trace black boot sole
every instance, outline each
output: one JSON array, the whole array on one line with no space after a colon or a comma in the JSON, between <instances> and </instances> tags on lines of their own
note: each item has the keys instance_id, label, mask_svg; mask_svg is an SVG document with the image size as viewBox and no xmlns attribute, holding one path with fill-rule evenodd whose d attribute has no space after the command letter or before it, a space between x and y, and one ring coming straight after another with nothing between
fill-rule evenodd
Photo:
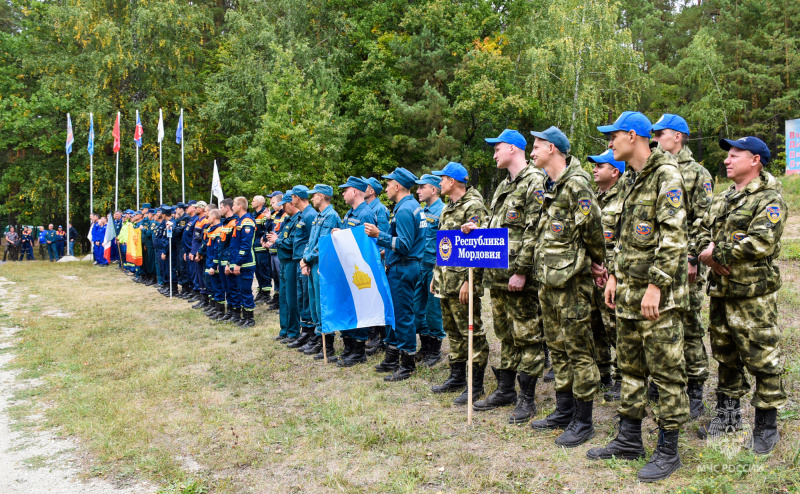
<instances>
[{"instance_id":1,"label":"black boot sole","mask_svg":"<svg viewBox=\"0 0 800 494\"><path fill-rule=\"evenodd\" d=\"M640 482L644 482L648 483L653 482L657 482L665 479L671 476L672 472L673 473L683 465L679 460L670 470L663 473L657 477L642 478L637 473L637 478Z\"/></svg>"},{"instance_id":2,"label":"black boot sole","mask_svg":"<svg viewBox=\"0 0 800 494\"><path fill-rule=\"evenodd\" d=\"M567 448L572 448L577 447L587 442L593 438L596 433L593 427L591 431L579 441L571 442L567 443L563 442L558 442L558 438L556 438L555 444Z\"/></svg>"}]
</instances>

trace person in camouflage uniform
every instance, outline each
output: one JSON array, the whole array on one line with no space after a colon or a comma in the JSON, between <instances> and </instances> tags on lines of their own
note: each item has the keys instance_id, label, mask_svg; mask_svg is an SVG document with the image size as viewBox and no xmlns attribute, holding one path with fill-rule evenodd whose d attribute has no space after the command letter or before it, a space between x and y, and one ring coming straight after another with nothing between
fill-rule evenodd
<instances>
[{"instance_id":1,"label":"person in camouflage uniform","mask_svg":"<svg viewBox=\"0 0 800 494\"><path fill-rule=\"evenodd\" d=\"M621 217L617 227L618 238L613 269L609 272L605 290L605 304L616 309L618 362L622 376L619 435L604 448L593 448L586 453L590 459L612 458L638 459L645 456L641 432L641 422L646 413L646 381L649 373L660 391L660 402L653 409L659 429L659 442L650 460L638 473L638 480L648 482L664 479L682 465L677 449L679 428L688 418L688 400L685 390L686 377L683 353L683 334L679 312L688 306L687 265L688 239L686 229L685 196L683 181L675 158L660 147L650 148L649 141L652 123L640 112L624 112L613 125L598 127L600 131L609 136L609 147L614 153L614 160L627 162L629 176L625 184Z\"/></svg>"},{"instance_id":2,"label":"person in camouflage uniform","mask_svg":"<svg viewBox=\"0 0 800 494\"><path fill-rule=\"evenodd\" d=\"M536 382L544 369L543 334L539 316L538 286L533 269L533 252L536 228L544 192L544 173L532 166L528 166L525 155L526 140L518 131L506 129L496 138L485 138L487 143L494 146L494 158L499 169L507 169L510 175L500 183L491 202L488 228L507 228L509 237L509 269L484 269L483 285L490 290L495 335L501 340L500 368L493 369L498 381L498 388L486 398L474 404L474 411L490 410L502 406L517 404L509 419L509 423L526 424L535 411L534 398ZM468 233L478 227L472 222L462 225L462 231ZM521 398L518 402L515 383L518 373L521 389Z\"/></svg>"},{"instance_id":3,"label":"person in camouflage uniform","mask_svg":"<svg viewBox=\"0 0 800 494\"><path fill-rule=\"evenodd\" d=\"M615 355L612 355L612 348L616 349L617 332L616 327L616 316L614 310L605 305L604 298L605 277L600 284L594 287L591 321L595 347L595 358L601 378L601 384L608 389L603 397L607 401L620 401L621 377ZM588 161L594 164L593 177L598 189L597 200L602 212L602 221L606 255L603 266L612 266L614 261L614 251L616 240L616 225L621 212L621 182L625 169L625 163L614 160L613 153L610 149L599 155L589 156Z\"/></svg>"},{"instance_id":4,"label":"person in camouflage uniform","mask_svg":"<svg viewBox=\"0 0 800 494\"><path fill-rule=\"evenodd\" d=\"M594 437L593 416L593 399L598 387L600 375L594 359L594 344L591 326L592 289L591 264L603 264L605 256L605 245L600 210L587 173L582 169L579 161L569 154L570 144L563 132L553 126L542 132L531 132L535 139L531 155L536 167L545 171L548 176L536 234L536 243L534 249L534 268L539 287L538 295L541 307L541 318L555 373L556 410L543 419L531 422L531 427L538 430L566 429L554 440L558 446L575 447Z\"/></svg>"},{"instance_id":5,"label":"person in camouflage uniform","mask_svg":"<svg viewBox=\"0 0 800 494\"><path fill-rule=\"evenodd\" d=\"M719 363L717 417L697 432L702 439L715 432L724 432L727 427L741 428L740 399L751 390L744 373L745 367L756 380L756 388L751 402L755 409L755 426L752 433L752 449L757 455L771 452L779 440L777 428L777 409L787 404L787 397L782 378L785 369L781 366L780 331L777 326L777 292L781 286L780 268L774 261L780 253L780 241L787 217L787 206L782 196L780 183L762 168L770 159L770 153L765 143L756 137L746 137L735 141L724 139L719 144L729 154L725 161L728 177L734 182L726 192L717 195L701 223L697 246L700 261L711 268L708 290L710 298L710 327L712 355Z\"/></svg>"},{"instance_id":6,"label":"person in camouflage uniform","mask_svg":"<svg viewBox=\"0 0 800 494\"><path fill-rule=\"evenodd\" d=\"M702 339L706 332L702 319L703 294L702 290L706 280L707 268L698 264L697 238L700 223L711 203L713 188L711 174L702 166L695 161L688 146L689 128L685 120L678 115L664 114L653 126L653 141L658 142L664 150L672 154L678 163L683 178L686 193L685 202L688 232L688 263L689 309L681 313L684 332L684 358L686 363L687 385L687 394L689 398L690 419L694 420L705 411L703 400L703 386L709 375L707 351ZM651 381L650 395L656 399L657 393Z\"/></svg>"},{"instance_id":7,"label":"person in camouflage uniform","mask_svg":"<svg viewBox=\"0 0 800 494\"><path fill-rule=\"evenodd\" d=\"M432 392L439 393L464 390L462 394L455 398L454 403L460 405L468 404L467 383L469 307L468 268L436 266L433 271L433 278L430 290L441 302L443 327L449 339L450 350L449 354L450 374L443 384L432 387ZM464 223L471 222L478 226L485 225L488 214L481 195L476 189L468 184L468 172L460 163L450 162L442 171L434 171L433 174L441 177L440 187L443 195L447 195L449 199L439 218L439 230L458 230ZM482 269L473 269L473 401L477 401L483 393L484 372L488 362L489 348L481 318L481 298L483 294Z\"/></svg>"}]
</instances>

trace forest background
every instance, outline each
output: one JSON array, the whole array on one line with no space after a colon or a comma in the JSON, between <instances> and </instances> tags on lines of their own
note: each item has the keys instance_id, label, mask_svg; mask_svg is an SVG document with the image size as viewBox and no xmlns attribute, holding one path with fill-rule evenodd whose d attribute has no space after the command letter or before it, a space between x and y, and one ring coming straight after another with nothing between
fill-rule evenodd
<instances>
[{"instance_id":1,"label":"forest background","mask_svg":"<svg viewBox=\"0 0 800 494\"><path fill-rule=\"evenodd\" d=\"M800 3L795 0L470 0L386 0L372 3L359 0L127 0L0 0L0 223L32 224L61 223L65 213L66 116L70 112L76 139L70 159L70 208L77 228L87 231L89 207L89 157L86 147L90 111L95 115L94 210L106 213L114 204L114 163L112 128L118 110L122 116L122 149L120 153L120 208L136 206L134 123L137 109L144 127L144 144L140 151L140 202L158 203L158 109L164 108L166 135L163 145L164 203L181 201L180 148L173 138L181 107L185 113L186 199L209 199L213 161L219 163L225 195L251 195L289 188L298 183L343 183L348 175L378 176L401 165L419 174L458 160L471 169L471 182L488 198L501 178L482 139L511 127L525 132L555 125L566 131L578 159L604 151L607 141L594 129L630 109L642 110L654 121L663 113L679 113L689 121L693 154L717 177L724 156L716 140L757 135L767 142L774 156L770 172L781 174L785 166L784 120L800 117Z\"/></svg>"}]
</instances>

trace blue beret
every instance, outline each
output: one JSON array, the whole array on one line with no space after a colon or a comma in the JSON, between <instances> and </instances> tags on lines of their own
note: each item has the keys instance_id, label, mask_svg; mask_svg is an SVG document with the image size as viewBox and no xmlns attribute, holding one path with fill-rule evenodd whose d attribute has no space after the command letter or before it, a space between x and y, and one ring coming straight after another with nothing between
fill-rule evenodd
<instances>
[{"instance_id":1,"label":"blue beret","mask_svg":"<svg viewBox=\"0 0 800 494\"><path fill-rule=\"evenodd\" d=\"M423 185L428 184L441 189L441 178L434 175L428 174L424 174L420 179L415 181L416 184Z\"/></svg>"},{"instance_id":2,"label":"blue beret","mask_svg":"<svg viewBox=\"0 0 800 494\"><path fill-rule=\"evenodd\" d=\"M380 194L382 192L383 188L379 181L375 178L371 177L367 179L363 177L362 176L362 180L364 180L367 184L373 188L376 194Z\"/></svg>"},{"instance_id":3,"label":"blue beret","mask_svg":"<svg viewBox=\"0 0 800 494\"><path fill-rule=\"evenodd\" d=\"M402 167L398 167L391 173L387 175L383 175L383 177L389 180L393 180L397 181L400 185L407 189L411 189L415 185L417 178L413 173Z\"/></svg>"},{"instance_id":4,"label":"blue beret","mask_svg":"<svg viewBox=\"0 0 800 494\"><path fill-rule=\"evenodd\" d=\"M306 186L302 185L295 185L291 190L292 195L296 196L302 199L307 199L309 195L309 190Z\"/></svg>"},{"instance_id":5,"label":"blue beret","mask_svg":"<svg viewBox=\"0 0 800 494\"><path fill-rule=\"evenodd\" d=\"M468 173L466 169L462 164L455 162L449 162L442 171L433 171L433 174L439 176L446 176L454 179L460 182L466 183L468 180Z\"/></svg>"},{"instance_id":6,"label":"blue beret","mask_svg":"<svg viewBox=\"0 0 800 494\"><path fill-rule=\"evenodd\" d=\"M307 193L311 194L320 193L329 196L333 196L333 188L330 186L322 184L316 184L313 189L312 189Z\"/></svg>"},{"instance_id":7,"label":"blue beret","mask_svg":"<svg viewBox=\"0 0 800 494\"><path fill-rule=\"evenodd\" d=\"M527 142L520 132L510 129L506 129L496 138L485 138L485 142L490 145L494 145L501 142L511 144L523 150L525 150Z\"/></svg>"},{"instance_id":8,"label":"blue beret","mask_svg":"<svg viewBox=\"0 0 800 494\"><path fill-rule=\"evenodd\" d=\"M542 132L537 132L531 131L531 133L534 137L545 140L551 143L562 153L567 154L570 148L570 143L566 135L561 130L554 126L552 126Z\"/></svg>"},{"instance_id":9,"label":"blue beret","mask_svg":"<svg viewBox=\"0 0 800 494\"><path fill-rule=\"evenodd\" d=\"M604 126L596 127L600 132L607 135L619 130L626 131L634 130L637 136L651 138L650 133L652 129L652 125L649 119L640 112L628 111L624 111L613 124Z\"/></svg>"},{"instance_id":10,"label":"blue beret","mask_svg":"<svg viewBox=\"0 0 800 494\"><path fill-rule=\"evenodd\" d=\"M347 188L351 187L359 190L365 192L369 184L362 178L357 177L353 176L350 176L345 184L339 185L339 188Z\"/></svg>"}]
</instances>

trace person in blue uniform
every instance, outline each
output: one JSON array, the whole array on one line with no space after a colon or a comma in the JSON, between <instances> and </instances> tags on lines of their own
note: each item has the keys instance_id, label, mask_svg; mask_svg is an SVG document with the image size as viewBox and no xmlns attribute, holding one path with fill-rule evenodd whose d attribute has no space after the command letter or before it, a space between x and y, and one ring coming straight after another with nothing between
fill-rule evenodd
<instances>
[{"instance_id":1,"label":"person in blue uniform","mask_svg":"<svg viewBox=\"0 0 800 494\"><path fill-rule=\"evenodd\" d=\"M275 191L268 195L272 209L271 214L271 218L265 222L265 232L262 242L266 246L268 242L267 235L272 232L279 233L283 221L288 216L281 204L283 193L279 191ZM268 248L270 256L270 269L273 286L272 298L268 307L269 310L279 310L280 274L280 261L277 254L277 248L273 246Z\"/></svg>"},{"instance_id":2,"label":"person in blue uniform","mask_svg":"<svg viewBox=\"0 0 800 494\"><path fill-rule=\"evenodd\" d=\"M292 204L292 189L286 191L280 203L287 215L282 224L279 232L268 233L269 246L275 246L280 260L280 283L282 287L279 294L280 336L284 337L279 342L286 344L294 342L300 335L300 323L297 302L297 279L298 263L293 260L294 242L294 231L300 218L300 211Z\"/></svg>"},{"instance_id":3,"label":"person in blue uniform","mask_svg":"<svg viewBox=\"0 0 800 494\"><path fill-rule=\"evenodd\" d=\"M119 249L116 237L116 235L119 235L122 225L122 211L118 210L114 212L113 219L113 224L115 235L115 237L112 241L111 250L111 263L117 263L121 267L120 249Z\"/></svg>"},{"instance_id":4,"label":"person in blue uniform","mask_svg":"<svg viewBox=\"0 0 800 494\"><path fill-rule=\"evenodd\" d=\"M364 193L369 185L361 178L350 176L345 184L338 186L343 189L342 194L346 202L351 208L345 215L342 221L342 229L356 228L363 225L376 223L376 217L375 213L364 200ZM366 345L370 328L347 329L341 332L345 348L340 357L338 365L342 367L349 367L366 362Z\"/></svg>"},{"instance_id":5,"label":"person in blue uniform","mask_svg":"<svg viewBox=\"0 0 800 494\"><path fill-rule=\"evenodd\" d=\"M203 264L205 268L205 272L208 276L208 302L205 314L214 321L225 314L225 294L220 279L221 274L218 263L217 254L222 226L220 210L214 210L209 212L207 219L208 227L201 246L197 248L197 252L203 252Z\"/></svg>"},{"instance_id":6,"label":"person in blue uniform","mask_svg":"<svg viewBox=\"0 0 800 494\"><path fill-rule=\"evenodd\" d=\"M60 224L56 232L57 238L56 244L57 248L58 259L63 258L65 253L66 239L66 232Z\"/></svg>"},{"instance_id":7,"label":"person in blue uniform","mask_svg":"<svg viewBox=\"0 0 800 494\"><path fill-rule=\"evenodd\" d=\"M177 253L178 243L174 237L175 227L174 210L171 206L166 206L161 209L163 217L160 227L160 242L161 246L160 255L160 259L162 263L162 275L164 279L164 287L162 293L164 296L174 295L178 292L177 257Z\"/></svg>"},{"instance_id":8,"label":"person in blue uniform","mask_svg":"<svg viewBox=\"0 0 800 494\"><path fill-rule=\"evenodd\" d=\"M424 253L427 223L421 206L412 196L410 190L416 183L417 177L404 168L398 167L393 173L384 176L387 180L386 192L389 199L395 202L388 233L381 232L375 224L365 224L366 235L377 239L378 246L385 249L385 261L395 316L395 327L388 329L385 341L386 350L383 362L375 367L378 372L394 372L384 378L388 382L399 381L409 378L415 370L416 338L413 304L415 286L419 278L421 261Z\"/></svg>"},{"instance_id":9,"label":"person in blue uniform","mask_svg":"<svg viewBox=\"0 0 800 494\"><path fill-rule=\"evenodd\" d=\"M424 255L422 260L420 276L415 287L414 304L416 333L419 337L421 343L416 360L430 367L441 361L441 345L445 335L443 328L440 300L430 293L430 288L433 276L433 269L436 263L437 235L440 215L445 206L440 198L441 190L440 177L434 175L426 174L416 181L418 185L417 195L423 207L423 211L427 223Z\"/></svg>"},{"instance_id":10,"label":"person in blue uniform","mask_svg":"<svg viewBox=\"0 0 800 494\"><path fill-rule=\"evenodd\" d=\"M220 235L220 244L217 255L222 276L221 277L222 286L226 294L226 314L218 320L236 323L240 322L241 304L238 282L229 265L232 238L236 230L236 225L239 219L233 211L233 199L227 198L220 201L220 208L222 215L223 226Z\"/></svg>"},{"instance_id":11,"label":"person in blue uniform","mask_svg":"<svg viewBox=\"0 0 800 494\"><path fill-rule=\"evenodd\" d=\"M106 217L99 217L92 227L92 231L93 253L95 261L98 266L107 266L108 262L104 256L104 251L103 242L105 238L106 226ZM55 251L54 242L48 245ZM51 253L51 261L53 260L53 256L56 252Z\"/></svg>"},{"instance_id":12,"label":"person in blue uniform","mask_svg":"<svg viewBox=\"0 0 800 494\"><path fill-rule=\"evenodd\" d=\"M205 238L210 222L209 214L212 209L205 201L199 201L195 204L196 214L196 218L193 222L192 236L190 253L188 255L188 259L195 264L193 272L194 275L193 282L197 296L197 302L191 307L195 309L207 309L211 304L211 294L206 282L209 275L206 273L207 260L204 256L203 250L207 250L207 239Z\"/></svg>"},{"instance_id":13,"label":"person in blue uniform","mask_svg":"<svg viewBox=\"0 0 800 494\"><path fill-rule=\"evenodd\" d=\"M265 197L261 195L257 195L252 198L251 204L253 211L252 215L255 221L256 229L254 237L255 241L253 246L256 265L255 276L258 283L258 288L254 303L259 303L269 301L272 289L271 281L270 259L269 250L261 243L267 223L270 219L270 212L267 206Z\"/></svg>"},{"instance_id":14,"label":"person in blue uniform","mask_svg":"<svg viewBox=\"0 0 800 494\"><path fill-rule=\"evenodd\" d=\"M365 201L376 216L376 225L381 232L388 233L389 229L389 212L387 208L377 196L383 191L383 187L375 177L367 178L361 178L368 184L364 196ZM377 326L369 328L369 338L366 346L368 357L385 350L384 340L388 326ZM385 256L385 249L381 248L381 256Z\"/></svg>"},{"instance_id":15,"label":"person in blue uniform","mask_svg":"<svg viewBox=\"0 0 800 494\"><path fill-rule=\"evenodd\" d=\"M38 226L39 231L38 233L39 251L41 260L45 260L47 247L46 235L47 235L46 231L43 226Z\"/></svg>"},{"instance_id":16,"label":"person in blue uniform","mask_svg":"<svg viewBox=\"0 0 800 494\"><path fill-rule=\"evenodd\" d=\"M317 184L309 193L314 207L318 212L312 224L309 239L300 262L301 274L307 277L308 285L309 305L313 327L305 331L303 335L295 342L287 346L291 348L297 348L304 353L308 351L310 355L313 350L322 339L320 301L320 281L318 269L319 263L319 240L323 237L329 235L332 230L340 227L340 217L331 204L333 196L333 188L323 184ZM330 347L334 348L332 340Z\"/></svg>"},{"instance_id":17,"label":"person in blue uniform","mask_svg":"<svg viewBox=\"0 0 800 494\"><path fill-rule=\"evenodd\" d=\"M254 242L256 227L255 219L248 211L248 205L246 197L236 197L233 202L233 214L238 219L231 239L230 248L229 263L228 267L234 275L231 281L237 284L237 290L239 298L239 311L240 319L237 323L243 327L251 327L255 325L254 316L255 303L252 289L256 266L254 250Z\"/></svg>"},{"instance_id":18,"label":"person in blue uniform","mask_svg":"<svg viewBox=\"0 0 800 494\"><path fill-rule=\"evenodd\" d=\"M164 208L166 205L162 204L152 215L151 224L151 228L153 239L153 244L155 256L155 268L156 280L159 292L163 293L165 287L164 274L165 276L164 262L161 256L164 250L164 244L166 229L164 222Z\"/></svg>"},{"instance_id":19,"label":"person in blue uniform","mask_svg":"<svg viewBox=\"0 0 800 494\"><path fill-rule=\"evenodd\" d=\"M20 252L19 261L23 261L25 258L26 253L28 260L34 260L33 249L33 239L30 228L25 227L27 228L23 228L23 233L21 237L20 246Z\"/></svg>"},{"instance_id":20,"label":"person in blue uniform","mask_svg":"<svg viewBox=\"0 0 800 494\"><path fill-rule=\"evenodd\" d=\"M195 296L192 273L195 264L189 260L189 256L191 249L191 242L196 214L195 201L190 201L185 204L184 213L178 222L181 232L174 240L179 243L178 257L179 269L178 267L179 281L182 290L178 297L188 300L194 300Z\"/></svg>"},{"instance_id":21,"label":"person in blue uniform","mask_svg":"<svg viewBox=\"0 0 800 494\"><path fill-rule=\"evenodd\" d=\"M303 185L296 185L292 190L293 195L292 202L295 207L299 211L301 216L294 231L293 261L297 264L297 286L298 310L300 318L301 331L313 333L315 327L311 317L309 290L309 276L303 275L300 266L310 235L312 225L318 213L309 202L309 189Z\"/></svg>"}]
</instances>

